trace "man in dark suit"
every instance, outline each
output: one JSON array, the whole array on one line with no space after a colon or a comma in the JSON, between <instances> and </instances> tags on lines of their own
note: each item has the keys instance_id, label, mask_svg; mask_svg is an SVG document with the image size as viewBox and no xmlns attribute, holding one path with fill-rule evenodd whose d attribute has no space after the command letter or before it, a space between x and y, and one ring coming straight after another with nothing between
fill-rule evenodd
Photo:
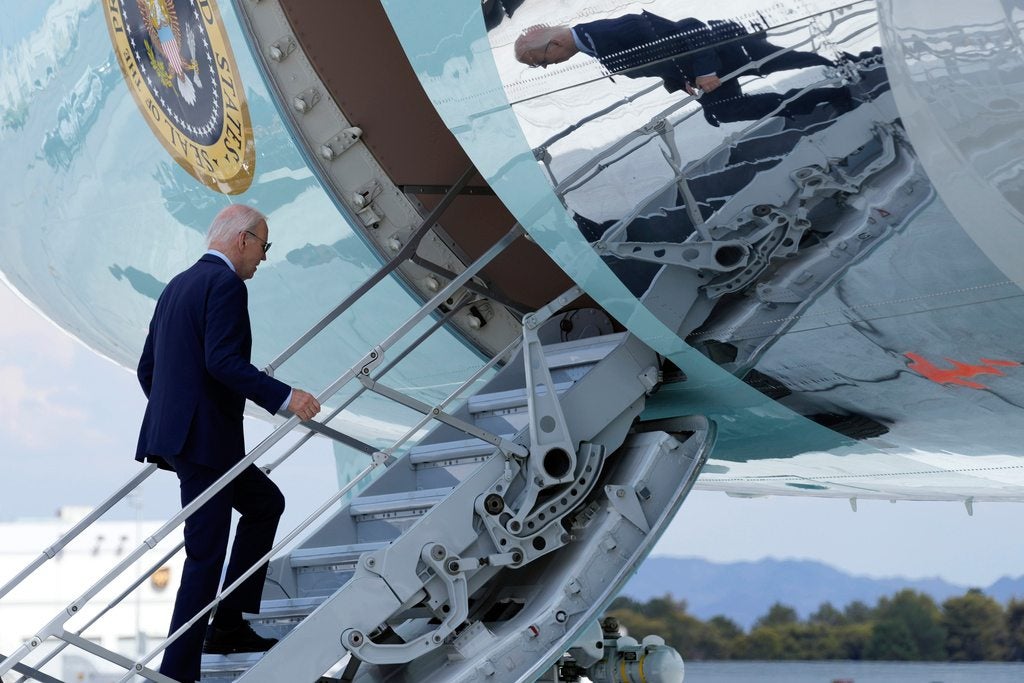
<instances>
[{"instance_id":1,"label":"man in dark suit","mask_svg":"<svg viewBox=\"0 0 1024 683\"><path fill-rule=\"evenodd\" d=\"M174 470L179 478L182 506L187 505L244 457L243 411L246 398L273 414L287 409L304 420L312 419L321 408L313 395L272 378L250 364L252 342L245 281L252 277L270 247L265 216L244 205L233 205L219 212L208 230L209 250L191 267L173 278L160 295L138 367L138 379L148 399L136 456ZM285 501L278 487L260 470L253 464L186 520L184 534L187 554L169 631L173 632L201 611L216 595L227 551L232 507L241 514L224 579L226 587L270 551ZM277 641L260 637L242 617L242 612L258 612L267 567L266 563L218 605L212 625L201 619L165 650L160 672L184 682L199 680L201 652L220 653L264 651Z\"/></svg>"},{"instance_id":2,"label":"man in dark suit","mask_svg":"<svg viewBox=\"0 0 1024 683\"><path fill-rule=\"evenodd\" d=\"M567 26L537 26L527 29L515 42L516 59L525 64L544 67L567 60L578 52L597 58L609 72L630 77L658 77L669 92L684 91L698 96L708 122L716 126L723 122L761 119L777 109L783 117L807 113L820 103L829 102L846 109L851 105L847 88L817 88L797 97L797 92L744 94L736 78L723 82L719 77L742 69L745 74L766 75L780 71L819 66L833 66L831 61L813 52L789 51L770 43L762 32L750 34L737 23L730 21L711 21L710 26L694 18L673 21L647 12ZM778 54L757 68L753 63L774 54Z\"/></svg>"}]
</instances>

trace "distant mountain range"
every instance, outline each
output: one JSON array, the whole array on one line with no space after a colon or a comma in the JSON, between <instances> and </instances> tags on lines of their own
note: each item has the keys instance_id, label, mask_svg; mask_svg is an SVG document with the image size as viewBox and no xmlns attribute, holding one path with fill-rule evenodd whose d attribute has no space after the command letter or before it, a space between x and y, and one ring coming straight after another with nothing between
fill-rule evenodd
<instances>
[{"instance_id":1,"label":"distant mountain range","mask_svg":"<svg viewBox=\"0 0 1024 683\"><path fill-rule=\"evenodd\" d=\"M951 584L941 579L869 578L850 575L822 563L807 561L766 559L761 561L721 564L695 558L653 557L647 559L622 591L622 595L641 602L667 594L686 601L689 613L704 620L721 613L747 629L777 601L792 607L805 619L827 601L840 610L857 599L873 607L878 599L908 588L928 594L938 603L950 597L964 594L970 587ZM1003 578L982 590L988 595L1004 603L1014 596L1024 596L1024 576L1016 578Z\"/></svg>"}]
</instances>

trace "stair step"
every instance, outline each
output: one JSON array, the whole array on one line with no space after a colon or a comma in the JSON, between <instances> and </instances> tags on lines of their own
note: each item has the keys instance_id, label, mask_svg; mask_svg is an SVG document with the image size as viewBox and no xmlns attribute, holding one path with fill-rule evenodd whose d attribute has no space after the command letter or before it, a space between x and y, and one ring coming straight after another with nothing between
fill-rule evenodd
<instances>
[{"instance_id":1,"label":"stair step","mask_svg":"<svg viewBox=\"0 0 1024 683\"><path fill-rule=\"evenodd\" d=\"M421 445L411 448L409 453L410 463L414 466L436 464L489 456L495 450L495 446L479 439L472 438L470 439ZM513 438L515 434L507 434L500 437L507 439Z\"/></svg>"},{"instance_id":2,"label":"stair step","mask_svg":"<svg viewBox=\"0 0 1024 683\"><path fill-rule=\"evenodd\" d=\"M620 344L626 333L618 333L544 345L544 352L549 371L553 373L570 368L595 364L604 358ZM527 392L525 388L517 388L508 390L475 395L469 398L467 405L471 414L492 413L496 411L524 409L527 405ZM569 389L580 377L576 376L572 381L555 382L555 391L560 394Z\"/></svg>"},{"instance_id":3,"label":"stair step","mask_svg":"<svg viewBox=\"0 0 1024 683\"><path fill-rule=\"evenodd\" d=\"M504 410L525 409L528 402L528 394L526 389L522 388L473 396L467 401L470 413L476 415ZM574 382L562 382L554 384L556 393L560 395L573 386Z\"/></svg>"},{"instance_id":4,"label":"stair step","mask_svg":"<svg viewBox=\"0 0 1024 683\"><path fill-rule=\"evenodd\" d=\"M291 599L265 600L261 602L261 611L257 614L247 614L246 618L262 636L282 639L296 627L318 607L333 591L327 592L312 592L307 596ZM350 577L338 574L335 578L335 591Z\"/></svg>"},{"instance_id":5,"label":"stair step","mask_svg":"<svg viewBox=\"0 0 1024 683\"><path fill-rule=\"evenodd\" d=\"M217 655L203 654L201 667L202 673L201 680L210 683L215 683L221 681L232 681L250 668L264 656L265 652L248 652L225 655ZM284 628L280 625L276 627L264 623L267 602L261 608L261 614L255 619L250 620L254 629L260 636L281 638L296 625L301 618L295 620ZM311 607L306 614L311 613Z\"/></svg>"},{"instance_id":6,"label":"stair step","mask_svg":"<svg viewBox=\"0 0 1024 683\"><path fill-rule=\"evenodd\" d=\"M202 662L201 666L202 672L201 680L205 683L217 683L221 681L233 681L250 668L263 657L265 653L239 653L228 655L202 655Z\"/></svg>"},{"instance_id":7,"label":"stair step","mask_svg":"<svg viewBox=\"0 0 1024 683\"><path fill-rule=\"evenodd\" d=\"M316 568L322 569L327 568L350 569L356 564L363 553L377 550L385 546L387 542L373 542L369 543L350 544L313 548L304 548L293 550L289 556L289 560L292 567L300 571Z\"/></svg>"},{"instance_id":8,"label":"stair step","mask_svg":"<svg viewBox=\"0 0 1024 683\"><path fill-rule=\"evenodd\" d=\"M350 507L350 514L355 519L375 517L384 518L410 512L424 512L445 498L455 487L442 487L440 488L411 491L401 491L393 493L359 497L354 500Z\"/></svg>"},{"instance_id":9,"label":"stair step","mask_svg":"<svg viewBox=\"0 0 1024 683\"><path fill-rule=\"evenodd\" d=\"M618 333L549 344L544 345L545 359L550 370L598 362L619 345L627 332Z\"/></svg>"},{"instance_id":10,"label":"stair step","mask_svg":"<svg viewBox=\"0 0 1024 683\"><path fill-rule=\"evenodd\" d=\"M333 521L338 534L330 537L337 542L389 542L389 558L395 558L395 588L390 593L381 578L355 567L360 579L339 585L251 670L253 681L314 680L346 654L346 642L338 636L350 627L366 634L393 619L396 634L417 638L432 631L435 605L420 609L417 602L436 595L420 587L437 577L421 573L417 558L427 543L441 543L459 553L489 552L490 543L475 540L480 529L469 523L473 502L508 474L507 463L500 457L487 457L456 487L434 483L408 491L425 474L439 479L450 470L438 466L421 472L412 470L414 454L422 465L460 454L479 458L491 448L446 429L434 437L438 442L410 449L410 458L387 470L368 493L355 499ZM551 392L568 389L562 398L563 409L579 440L595 440L610 452L616 450L627 436L627 428L639 414L646 387L637 377L656 361L655 353L627 334L616 342L573 342L561 347L561 361L578 367L560 371L548 388ZM559 554L529 566L530 580L494 578L489 569L472 576L482 581L495 580L494 588L473 586L473 610L478 600L495 601L495 611L483 604L479 615L504 616L520 594L538 597L529 622L507 624L508 650L514 650L522 668L501 675L501 681L530 680L526 670L565 647L558 641L551 652L538 653L522 646L520 635L529 624L546 619L548 601L569 605L575 596L563 590L580 565L593 567L592 585L613 586L623 571L612 566L628 559L616 553L604 553L612 564L595 562L598 545L619 528L613 515L600 515L601 538L582 534L590 543L585 552L577 550L570 560L572 565L563 569ZM360 671L360 677L378 683L398 677L413 680L481 680L477 659L489 654L489 642L473 640L467 656L455 658L447 648L428 650L410 666L379 666ZM506 405L513 396L521 406L526 404L520 359L503 369L491 387L509 389L476 401L477 407ZM636 468L640 477L649 463L664 462L675 475L676 457L664 457L670 437L622 465ZM481 427L497 435L517 431L513 423L525 420L525 410L505 415L473 416ZM353 548L319 548L298 559L316 569L342 558L355 558ZM625 501L595 494L595 512L601 505L622 507L645 498L635 476L622 482L626 490L637 490L636 496ZM311 571L294 577L325 581L314 590L327 590L326 581L340 581L347 572ZM504 605L501 591L508 585L512 602ZM450 666L459 675L448 678L439 669ZM644 485L660 496L662 489L645 479ZM565 521L587 526L581 515ZM534 542L527 547L540 552L545 547ZM554 525L552 539L566 529ZM448 442L442 433L459 440ZM553 566L551 577L542 572ZM459 462L454 468L471 466Z\"/></svg>"},{"instance_id":11,"label":"stair step","mask_svg":"<svg viewBox=\"0 0 1024 683\"><path fill-rule=\"evenodd\" d=\"M323 599L319 597L302 597L302 598L271 600L264 600L261 604L259 615L246 615L251 623L268 623L276 621L300 621L318 607Z\"/></svg>"}]
</instances>

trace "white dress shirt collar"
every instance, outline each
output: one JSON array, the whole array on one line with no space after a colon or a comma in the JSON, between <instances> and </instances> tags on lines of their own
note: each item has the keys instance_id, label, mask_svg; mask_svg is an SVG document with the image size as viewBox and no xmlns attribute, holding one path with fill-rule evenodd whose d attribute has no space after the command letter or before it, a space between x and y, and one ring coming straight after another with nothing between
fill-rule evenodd
<instances>
[{"instance_id":1,"label":"white dress shirt collar","mask_svg":"<svg viewBox=\"0 0 1024 683\"><path fill-rule=\"evenodd\" d=\"M237 273L235 267L228 257L219 251L214 249L210 249L205 253L216 256L223 260L229 267L232 271Z\"/></svg>"}]
</instances>

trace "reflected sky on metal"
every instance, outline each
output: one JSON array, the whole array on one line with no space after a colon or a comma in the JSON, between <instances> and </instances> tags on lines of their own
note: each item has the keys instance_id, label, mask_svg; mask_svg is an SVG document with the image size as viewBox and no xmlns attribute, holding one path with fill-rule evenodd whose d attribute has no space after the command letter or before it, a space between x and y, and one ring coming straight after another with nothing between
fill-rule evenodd
<instances>
[{"instance_id":1,"label":"reflected sky on metal","mask_svg":"<svg viewBox=\"0 0 1024 683\"><path fill-rule=\"evenodd\" d=\"M971 3L968 13L962 3L921 0L883 0L879 4L887 29L881 34L887 51L893 55L891 73L894 90L910 136L922 155L922 161L951 211L993 262L1019 285L1024 279L1024 173L1024 75L1024 6L1016 0L981 0Z\"/></svg>"},{"instance_id":2,"label":"reflected sky on metal","mask_svg":"<svg viewBox=\"0 0 1024 683\"><path fill-rule=\"evenodd\" d=\"M430 9L392 0L384 5L426 91L447 124L500 197L550 255L607 310L639 337L684 369L688 381L665 385L648 401L647 418L691 412L710 415L719 425L719 443L697 486L743 494L787 493L795 495L911 498L1020 497L1020 476L1012 456L1019 433L1003 425L1021 409L1020 380L1015 373L1012 330L1021 326L1021 290L1005 278L934 196L929 182L909 163L905 182L879 179L864 202L874 217L860 216L868 229L834 245L834 255L875 234L886 235L860 259L842 266L833 285L819 289L792 314L762 311L771 332L737 328L733 343L760 345L750 361L768 383L779 382L781 393L760 382L743 382L680 339L647 309L594 251L571 214L582 205L607 211L614 218L644 194L630 185L649 182L650 161L621 171L578 205L569 194L564 205L552 185L588 152L608 145L613 138L577 136L578 151L549 148L552 156L538 155L534 147L584 114L644 92L645 84L618 77L587 78L585 60L565 62L568 75L516 66L508 57L517 32L535 19L530 8L559 13L550 23L564 22L577 10L590 18L648 9L647 3L622 6L525 3L516 10L517 28L510 30L501 22L488 33L471 0L450 0ZM879 42L872 7L868 25L849 12L839 12L851 49L869 50ZM695 143L685 154L697 156L739 128L710 129L698 116L680 138ZM652 109L631 102L608 116L619 135L651 118ZM918 371L925 368L968 376L979 367L993 380L981 390L945 383ZM760 296L735 300L740 322L773 299ZM898 221L888 224L901 201L906 205ZM947 266L950 253L957 254L956 268ZM801 11L825 8L829 3L815 3ZM888 88L867 92L869 102ZM571 161L559 169L559 154Z\"/></svg>"},{"instance_id":3,"label":"reflected sky on metal","mask_svg":"<svg viewBox=\"0 0 1024 683\"><path fill-rule=\"evenodd\" d=\"M943 202L926 203L930 185L862 262L844 261L842 279L816 289L800 306L774 318L753 298L731 302L722 321L775 323L768 333L739 331L731 341L752 348L747 367L724 367L690 346L635 296L636 289L592 249L573 214L611 221L648 196L653 207L670 195L658 190L672 179L664 148L642 144L626 164L611 164L568 189L554 187L576 172L583 161L681 100L646 81L603 73L592 58L566 62L567 71L526 69L509 55L522 24L549 18L552 23L640 9L673 12L674 3L519 3L512 21L487 24L474 0L444 0L440 5L389 1L383 4L432 103L498 195L542 247L612 315L686 372L687 381L664 385L648 402L648 417L694 413L710 415L719 422L718 474L762 476L767 468L741 469L742 462L819 452L804 470L791 459L781 471L806 475L816 467L879 472L880 461L844 457L883 449L907 451L907 444L956 447L960 453L993 456L1012 449L1017 432L997 430L1024 403L1011 346L1021 315L1017 251L1018 223L952 219ZM0 272L31 302L74 335L126 367L134 365L155 300L165 282L201 254L205 225L230 199L210 191L182 170L154 139L122 81L98 6L86 0L61 0L46 6L16 6L2 30L4 58L0 66L0 149L5 198ZM275 249L250 288L257 364L266 363L374 271L378 262L317 182L262 82L230 5L221 7L243 78L255 132L256 171L251 188L239 198L268 213ZM953 150L947 156L972 163L953 169L935 184L959 217L972 184L951 182L960 172L999 195L988 208L1012 217L1017 196L1016 142L999 145L1001 131L1017 127L1014 36L980 29L951 53L972 58L934 69L936 56L905 43L907 68L886 48L900 106L926 104L933 111L907 111L912 139L928 160L940 157L921 131ZM416 309L405 290L390 279L279 371L282 379L316 389L340 374ZM771 21L781 23L771 40L833 56L877 44L873 10L848 10L789 25L786 17L807 16L830 3L763 5ZM440 398L481 362L455 336L443 332L397 368L390 383L429 401ZM695 159L744 129L744 122L712 128L692 102L683 104L677 135L684 158ZM343 427L384 445L411 416L383 401L360 401ZM804 417L825 412L862 418L890 438L855 441ZM627 102L577 137L560 138L538 162L535 148L581 112ZM751 92L815 86L817 77L834 78L827 66L779 73L750 85ZM992 98L974 97L952 69L971 69L978 50L994 67L977 87ZM737 379L750 366L793 393L780 399ZM738 1L715 7L715 14L756 21L758 6ZM899 30L947 31L910 14L890 19ZM992 2L979 12L993 21L1016 21L1020 11ZM968 424L1002 436L973 443ZM934 106L959 97L936 125ZM689 5L681 10L710 20L706 8ZM929 496L970 483L928 489ZM957 268L943 264L953 249ZM714 485L713 467L701 482Z\"/></svg>"},{"instance_id":4,"label":"reflected sky on metal","mask_svg":"<svg viewBox=\"0 0 1024 683\"><path fill-rule=\"evenodd\" d=\"M771 454L777 456L809 450L823 450L841 445L843 438L786 409L729 374L691 348L641 304L588 245L552 189L551 183L537 164L504 92L478 6L473 0L448 0L427 6L393 1L383 3L421 82L442 117L499 196L546 252L610 313L653 348L669 358L687 372L688 381L670 393L663 389L648 405L649 416L687 412L708 414L721 420L716 454L729 453L740 458Z\"/></svg>"},{"instance_id":5,"label":"reflected sky on metal","mask_svg":"<svg viewBox=\"0 0 1024 683\"><path fill-rule=\"evenodd\" d=\"M263 365L309 328L378 267L378 261L344 219L307 167L283 124L251 58L230 4L219 7L245 84L256 141L256 171L250 190L232 199L208 189L179 167L153 136L132 99L114 57L100 5L92 0L60 0L52 3L6 3L0 66L0 182L4 189L0 270L9 283L49 318L104 355L129 368L134 368L155 302L164 284L205 251L205 229L215 214L232 200L251 204L268 215L274 248L249 287L254 336L254 363ZM319 390L349 367L418 307L402 287L389 278L283 367L277 376L311 390ZM394 370L391 382L427 400L443 397L480 363L478 356L443 330ZM361 399L351 410L362 417L338 422L370 439L383 440L401 433L395 424L411 417L389 403Z\"/></svg>"}]
</instances>

